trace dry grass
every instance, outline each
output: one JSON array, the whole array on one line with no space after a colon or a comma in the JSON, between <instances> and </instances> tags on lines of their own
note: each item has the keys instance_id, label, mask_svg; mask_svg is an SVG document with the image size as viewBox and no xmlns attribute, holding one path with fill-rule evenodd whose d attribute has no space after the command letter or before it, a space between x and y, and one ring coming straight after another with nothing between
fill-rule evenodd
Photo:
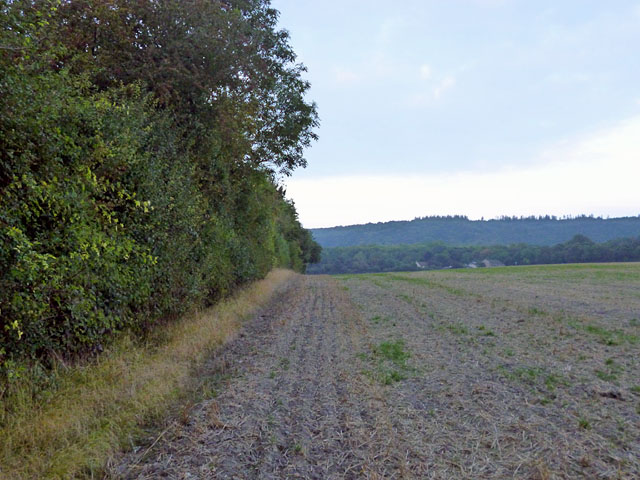
<instances>
[{"instance_id":1,"label":"dry grass","mask_svg":"<svg viewBox=\"0 0 640 480\"><path fill-rule=\"evenodd\" d=\"M170 406L189 402L187 391L192 391L194 373L215 348L232 338L245 318L270 299L295 273L277 269L264 280L255 283L214 307L162 328L156 339L143 346L137 345L129 338L122 338L93 364L60 368L55 391L41 392L35 400L28 385L4 400L11 403L11 415L0 425L0 479L53 478L92 478L99 474L112 456L126 444L131 444L143 425L154 419L164 418Z\"/></svg>"}]
</instances>

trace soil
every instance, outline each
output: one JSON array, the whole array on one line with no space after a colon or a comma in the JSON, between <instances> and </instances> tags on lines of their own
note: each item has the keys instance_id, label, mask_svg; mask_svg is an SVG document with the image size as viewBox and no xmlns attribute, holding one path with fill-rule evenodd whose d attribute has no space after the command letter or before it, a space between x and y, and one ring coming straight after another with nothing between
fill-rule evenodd
<instances>
[{"instance_id":1,"label":"soil","mask_svg":"<svg viewBox=\"0 0 640 480\"><path fill-rule=\"evenodd\" d=\"M298 276L273 302L247 322L238 336L211 359L203 374L217 380L208 399L192 407L166 429L122 458L110 473L117 478L323 479L388 478L479 479L640 478L640 379L638 364L640 348L633 335L640 333L631 312L640 312L638 289L595 288L580 280L563 295L545 273L540 278L426 273L342 277ZM399 350L396 359L384 356L390 345ZM617 334L612 345L602 331ZM616 297L603 302L597 291Z\"/></svg>"}]
</instances>

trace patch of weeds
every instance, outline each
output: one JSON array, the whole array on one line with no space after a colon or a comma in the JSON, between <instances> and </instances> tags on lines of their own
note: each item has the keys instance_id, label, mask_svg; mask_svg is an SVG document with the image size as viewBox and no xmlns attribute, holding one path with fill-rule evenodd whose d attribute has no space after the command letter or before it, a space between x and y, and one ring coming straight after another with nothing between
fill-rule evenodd
<instances>
[{"instance_id":1,"label":"patch of weeds","mask_svg":"<svg viewBox=\"0 0 640 480\"><path fill-rule=\"evenodd\" d=\"M289 370L290 364L290 360L287 358L282 358L280 361L280 367L285 371Z\"/></svg>"},{"instance_id":2,"label":"patch of weeds","mask_svg":"<svg viewBox=\"0 0 640 480\"><path fill-rule=\"evenodd\" d=\"M406 366L406 360L411 356L405 349L405 344L403 340L399 340L395 342L382 342L377 346L373 350L374 355L378 355L385 359L392 361L395 364L402 367Z\"/></svg>"},{"instance_id":3,"label":"patch of weeds","mask_svg":"<svg viewBox=\"0 0 640 480\"><path fill-rule=\"evenodd\" d=\"M384 323L388 323L390 319L389 317L384 317L380 315L376 315L370 319L371 322L376 325Z\"/></svg>"},{"instance_id":4,"label":"patch of weeds","mask_svg":"<svg viewBox=\"0 0 640 480\"><path fill-rule=\"evenodd\" d=\"M594 325L584 325L584 331L593 335L599 337L601 342L607 345L616 346L621 344L620 338L616 336L613 332L601 327Z\"/></svg>"},{"instance_id":5,"label":"patch of weeds","mask_svg":"<svg viewBox=\"0 0 640 480\"><path fill-rule=\"evenodd\" d=\"M640 395L640 385L637 385L630 388L630 391L635 394Z\"/></svg>"},{"instance_id":6,"label":"patch of weeds","mask_svg":"<svg viewBox=\"0 0 640 480\"><path fill-rule=\"evenodd\" d=\"M372 347L370 356L363 354L359 354L360 358L374 363L374 369L363 372L366 375L384 385L390 385L396 382L406 379L408 375L413 369L406 364L411 355L406 349L404 340L398 340L394 342L386 341Z\"/></svg>"},{"instance_id":7,"label":"patch of weeds","mask_svg":"<svg viewBox=\"0 0 640 480\"><path fill-rule=\"evenodd\" d=\"M400 298L407 302L408 303L413 303L412 299L409 295L405 294L399 294L399 298Z\"/></svg>"},{"instance_id":8,"label":"patch of weeds","mask_svg":"<svg viewBox=\"0 0 640 480\"><path fill-rule=\"evenodd\" d=\"M374 381L381 383L383 385L390 385L396 382L404 380L408 377L405 374L396 370L383 367L379 367L374 370L363 370L362 374Z\"/></svg>"},{"instance_id":9,"label":"patch of weeds","mask_svg":"<svg viewBox=\"0 0 640 480\"><path fill-rule=\"evenodd\" d=\"M201 384L197 387L196 397L198 400L202 399L206 399L215 398L219 395L219 391L223 383L231 379L232 375L229 373L217 373L211 376L205 377Z\"/></svg>"},{"instance_id":10,"label":"patch of weeds","mask_svg":"<svg viewBox=\"0 0 640 480\"><path fill-rule=\"evenodd\" d=\"M551 373L546 376L544 380L544 384L548 391L553 392L559 384L560 385L565 386L569 386L569 383L563 376Z\"/></svg>"},{"instance_id":11,"label":"patch of weeds","mask_svg":"<svg viewBox=\"0 0 640 480\"><path fill-rule=\"evenodd\" d=\"M379 381L384 385L390 385L396 382L398 382L406 379L408 377L404 374L396 370L387 370L383 371L381 376L379 376Z\"/></svg>"},{"instance_id":12,"label":"patch of weeds","mask_svg":"<svg viewBox=\"0 0 640 480\"><path fill-rule=\"evenodd\" d=\"M578 424L581 429L588 430L591 428L591 424L588 419L587 419L584 417L580 417L578 420Z\"/></svg>"},{"instance_id":13,"label":"patch of weeds","mask_svg":"<svg viewBox=\"0 0 640 480\"><path fill-rule=\"evenodd\" d=\"M269 378L272 379L276 378L277 374L278 373L274 370L271 370L269 374Z\"/></svg>"},{"instance_id":14,"label":"patch of weeds","mask_svg":"<svg viewBox=\"0 0 640 480\"><path fill-rule=\"evenodd\" d=\"M446 327L449 331L455 335L464 335L469 333L467 327L462 324L448 324Z\"/></svg>"},{"instance_id":15,"label":"patch of weeds","mask_svg":"<svg viewBox=\"0 0 640 480\"><path fill-rule=\"evenodd\" d=\"M559 374L551 372L544 368L540 367L518 367L513 369L509 369L505 366L499 366L498 371L510 380L520 382L530 386L535 390L546 393L541 402L544 406L545 402L544 399L547 399L546 404L556 396L553 393L558 386L568 386L569 384L566 378Z\"/></svg>"},{"instance_id":16,"label":"patch of weeds","mask_svg":"<svg viewBox=\"0 0 640 480\"><path fill-rule=\"evenodd\" d=\"M544 369L537 367L519 367L512 372L516 379L528 383L533 384L537 381L538 377L544 374Z\"/></svg>"},{"instance_id":17,"label":"patch of weeds","mask_svg":"<svg viewBox=\"0 0 640 480\"><path fill-rule=\"evenodd\" d=\"M528 313L531 315L546 315L546 312L536 307L531 307L528 309Z\"/></svg>"},{"instance_id":18,"label":"patch of weeds","mask_svg":"<svg viewBox=\"0 0 640 480\"><path fill-rule=\"evenodd\" d=\"M640 326L640 319L634 318L629 321L629 325L633 327L637 327Z\"/></svg>"},{"instance_id":19,"label":"patch of weeds","mask_svg":"<svg viewBox=\"0 0 640 480\"><path fill-rule=\"evenodd\" d=\"M483 326L479 326L481 327L477 327L482 331L481 335L484 336L492 337L496 335L495 334L492 330L488 329Z\"/></svg>"},{"instance_id":20,"label":"patch of weeds","mask_svg":"<svg viewBox=\"0 0 640 480\"><path fill-rule=\"evenodd\" d=\"M617 380L619 376L619 374L623 372L624 368L619 364L615 362L611 357L605 361L605 370L596 369L594 372L597 377L605 381L609 381L613 382Z\"/></svg>"},{"instance_id":21,"label":"patch of weeds","mask_svg":"<svg viewBox=\"0 0 640 480\"><path fill-rule=\"evenodd\" d=\"M627 333L621 330L610 330L600 326L592 324L584 324L576 321L572 321L568 324L577 330L583 331L597 337L599 342L611 346L618 346L626 342L633 345L637 344L640 340L639 336Z\"/></svg>"},{"instance_id":22,"label":"patch of weeds","mask_svg":"<svg viewBox=\"0 0 640 480\"><path fill-rule=\"evenodd\" d=\"M511 348L507 348L504 350L504 354L509 357L513 357L515 354L515 353Z\"/></svg>"}]
</instances>

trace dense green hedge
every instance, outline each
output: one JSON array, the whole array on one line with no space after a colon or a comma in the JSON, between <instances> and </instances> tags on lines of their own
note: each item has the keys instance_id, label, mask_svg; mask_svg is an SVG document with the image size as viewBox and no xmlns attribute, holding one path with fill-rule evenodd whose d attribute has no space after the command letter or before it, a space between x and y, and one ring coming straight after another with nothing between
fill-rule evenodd
<instances>
[{"instance_id":1,"label":"dense green hedge","mask_svg":"<svg viewBox=\"0 0 640 480\"><path fill-rule=\"evenodd\" d=\"M100 344L122 328L146 329L157 320L215 300L243 282L262 277L275 265L301 269L319 256L319 248L298 222L295 209L277 186L277 178L305 164L302 151L315 137L312 130L318 124L314 105L303 100L307 88L284 33L275 29L277 14L265 0L220 1L22 1L0 0L0 365L7 374L17 360L46 358L52 352L68 355L102 348Z\"/></svg>"}]
</instances>

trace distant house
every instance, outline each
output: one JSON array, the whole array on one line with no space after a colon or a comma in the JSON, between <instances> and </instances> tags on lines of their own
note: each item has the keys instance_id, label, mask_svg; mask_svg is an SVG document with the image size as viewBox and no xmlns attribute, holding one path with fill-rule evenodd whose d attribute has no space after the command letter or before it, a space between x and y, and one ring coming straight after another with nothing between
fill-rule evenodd
<instances>
[{"instance_id":1,"label":"distant house","mask_svg":"<svg viewBox=\"0 0 640 480\"><path fill-rule=\"evenodd\" d=\"M504 263L498 260L492 259L483 259L481 263L486 267L504 267L505 265Z\"/></svg>"},{"instance_id":2,"label":"distant house","mask_svg":"<svg viewBox=\"0 0 640 480\"><path fill-rule=\"evenodd\" d=\"M428 264L427 262L423 262L415 261L417 268L423 269L427 269L429 265Z\"/></svg>"}]
</instances>

